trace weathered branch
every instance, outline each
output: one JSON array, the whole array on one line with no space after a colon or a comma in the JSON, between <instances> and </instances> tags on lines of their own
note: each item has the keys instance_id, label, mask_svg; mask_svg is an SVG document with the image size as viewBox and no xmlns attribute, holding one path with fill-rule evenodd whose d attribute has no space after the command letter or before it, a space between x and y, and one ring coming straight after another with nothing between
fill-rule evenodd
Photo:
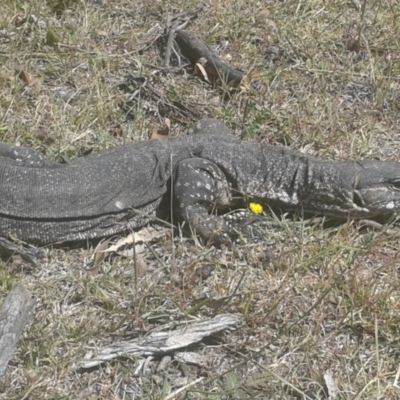
<instances>
[{"instance_id":1,"label":"weathered branch","mask_svg":"<svg viewBox=\"0 0 400 400\"><path fill-rule=\"evenodd\" d=\"M84 368L91 368L111 359L121 356L133 355L146 356L162 355L180 350L200 341L205 337L227 330L235 330L242 322L242 317L238 314L222 314L210 319L204 320L200 322L192 322L181 325L178 329L161 332L153 332L144 337L140 337L114 343L111 347L104 348L100 350L93 360L85 357L82 366Z\"/></svg>"},{"instance_id":2,"label":"weathered branch","mask_svg":"<svg viewBox=\"0 0 400 400\"><path fill-rule=\"evenodd\" d=\"M168 69L170 60L171 52L173 48L173 44L176 30L182 29L203 10L203 6L199 6L194 9L181 12L172 16L167 16L166 26L165 30L167 37L166 47L164 61L164 68Z\"/></svg>"},{"instance_id":3,"label":"weathered branch","mask_svg":"<svg viewBox=\"0 0 400 400\"><path fill-rule=\"evenodd\" d=\"M19 338L25 326L28 322L33 314L33 310L36 304L36 300L32 298L30 293L22 286L18 285L13 288L4 301L0 309L0 378L2 377Z\"/></svg>"},{"instance_id":4,"label":"weathered branch","mask_svg":"<svg viewBox=\"0 0 400 400\"><path fill-rule=\"evenodd\" d=\"M175 40L180 48L182 55L186 57L194 65L199 62L200 59L204 58L207 62L203 65L209 77L214 80L218 79L229 84L236 85L240 84L244 76L242 72L233 68L224 62L202 41L193 33L185 30L179 30L176 34Z\"/></svg>"},{"instance_id":5,"label":"weathered branch","mask_svg":"<svg viewBox=\"0 0 400 400\"><path fill-rule=\"evenodd\" d=\"M169 68L170 59L174 38L175 32L178 26L179 21L175 19L170 25L167 41L165 54L164 63L164 68Z\"/></svg>"}]
</instances>

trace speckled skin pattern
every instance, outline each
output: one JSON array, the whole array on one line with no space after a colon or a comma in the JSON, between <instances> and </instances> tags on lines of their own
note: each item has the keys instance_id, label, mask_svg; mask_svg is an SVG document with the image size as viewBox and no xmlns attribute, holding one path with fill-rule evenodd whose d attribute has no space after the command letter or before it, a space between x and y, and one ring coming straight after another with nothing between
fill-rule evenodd
<instances>
[{"instance_id":1,"label":"speckled skin pattern","mask_svg":"<svg viewBox=\"0 0 400 400\"><path fill-rule=\"evenodd\" d=\"M36 150L0 143L0 237L13 236L27 242L42 244L98 238L124 232L147 224L157 210L167 190L171 187L173 203L180 218L186 221L205 239L216 238L221 235L233 236L235 230L223 217L215 215L214 211L232 205L232 199L238 197L286 209L333 215L343 218L354 217L366 217L397 212L400 208L400 163L373 161L329 161L321 160L288 148L241 141L221 122L211 119L197 121L186 136L139 142L111 149L101 153L76 159L67 164L60 164L45 160Z\"/></svg>"}]
</instances>

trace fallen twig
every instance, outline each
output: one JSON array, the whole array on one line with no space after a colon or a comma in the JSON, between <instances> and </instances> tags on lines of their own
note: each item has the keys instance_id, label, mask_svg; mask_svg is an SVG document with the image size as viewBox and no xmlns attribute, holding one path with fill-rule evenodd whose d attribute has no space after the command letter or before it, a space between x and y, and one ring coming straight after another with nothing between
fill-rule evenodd
<instances>
[{"instance_id":1,"label":"fallen twig","mask_svg":"<svg viewBox=\"0 0 400 400\"><path fill-rule=\"evenodd\" d=\"M98 355L91 359L91 355L86 357L82 364L82 368L91 368L111 359L121 356L135 355L144 357L153 356L158 356L181 350L191 345L199 342L205 337L227 330L235 330L242 322L242 317L238 314L222 314L209 319L183 324L178 329L161 332L153 332L144 337L139 337L128 340L117 342L108 347L99 350Z\"/></svg>"},{"instance_id":2,"label":"fallen twig","mask_svg":"<svg viewBox=\"0 0 400 400\"><path fill-rule=\"evenodd\" d=\"M198 8L178 13L172 16L168 16L166 22L165 33L167 36L166 47L163 67L164 66L165 70L169 68L170 59L171 55L171 51L173 50L173 46L174 38L176 30L182 29L193 19L203 10L203 6L196 7Z\"/></svg>"},{"instance_id":3,"label":"fallen twig","mask_svg":"<svg viewBox=\"0 0 400 400\"><path fill-rule=\"evenodd\" d=\"M202 58L206 61L202 65L205 69L209 78L213 80L218 80L236 86L240 84L244 76L244 73L233 68L224 62L202 41L193 33L185 30L178 30L175 39L183 55L194 65L200 62Z\"/></svg>"},{"instance_id":4,"label":"fallen twig","mask_svg":"<svg viewBox=\"0 0 400 400\"><path fill-rule=\"evenodd\" d=\"M168 69L169 67L170 58L175 34L179 21L175 20L171 25L169 29L165 54L164 63L164 68Z\"/></svg>"}]
</instances>

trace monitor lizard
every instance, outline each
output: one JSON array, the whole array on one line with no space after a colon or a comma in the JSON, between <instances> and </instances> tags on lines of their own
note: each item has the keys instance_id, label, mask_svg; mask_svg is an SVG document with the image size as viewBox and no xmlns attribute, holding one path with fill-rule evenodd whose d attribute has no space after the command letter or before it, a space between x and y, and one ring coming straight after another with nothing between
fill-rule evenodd
<instances>
[{"instance_id":1,"label":"monitor lizard","mask_svg":"<svg viewBox=\"0 0 400 400\"><path fill-rule=\"evenodd\" d=\"M228 218L217 214L216 210L229 208L237 197L286 210L297 210L319 214L329 214L339 218L366 218L395 213L400 210L400 162L365 160L361 161L347 160L332 161L319 159L289 148L239 140L223 123L213 119L205 119L194 123L188 135L136 142L73 160L65 164L49 161L34 149L0 143L0 237L15 237L25 242L39 245L101 238L144 226L153 218L166 195L172 196L175 213L181 220L186 221L202 238L217 242L235 236L244 224L229 223Z\"/></svg>"}]
</instances>

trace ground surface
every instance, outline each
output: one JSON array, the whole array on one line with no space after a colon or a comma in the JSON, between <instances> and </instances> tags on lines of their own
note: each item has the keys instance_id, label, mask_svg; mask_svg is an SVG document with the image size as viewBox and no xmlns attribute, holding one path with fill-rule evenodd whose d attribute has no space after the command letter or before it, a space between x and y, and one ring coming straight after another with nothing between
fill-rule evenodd
<instances>
[{"instance_id":1,"label":"ground surface","mask_svg":"<svg viewBox=\"0 0 400 400\"><path fill-rule=\"evenodd\" d=\"M168 398L181 399L400 399L399 373L400 301L398 224L390 228L395 234L360 227L360 223L294 225L292 221L303 221L299 215L265 230L266 243L219 250L205 247L193 238L170 233L137 258L115 255L100 262L88 273L93 247L73 249L48 248L41 268L32 268L5 259L0 266L0 294L3 298L15 283L22 283L38 298L38 307L32 323L21 339L0 387L1 399L161 399ZM0 139L38 148L52 159L66 159L148 137L148 132L170 118L173 135L183 134L189 123L200 117L220 118L243 138L291 147L333 159L349 157L400 160L400 4L398 0L298 1L205 1L202 13L187 27L209 44L225 60L248 74L238 91L207 83L181 60L181 69L174 54L171 59L172 73L161 70L166 42L160 38L167 16L199 5L193 1L121 0L117 1L3 0L0 18ZM141 360L133 357L107 363L91 372L80 373L75 366L93 348L130 334L134 336L175 323L222 313L241 313L246 323L234 333L218 336L192 350L205 356L201 365L181 365L174 359L163 370L157 369L158 360L150 361L146 370L136 371ZM180 388L200 378L200 382L176 394ZM274 265L267 258L268 248L278 260ZM196 300L207 297L213 301L203 305Z\"/></svg>"}]
</instances>

